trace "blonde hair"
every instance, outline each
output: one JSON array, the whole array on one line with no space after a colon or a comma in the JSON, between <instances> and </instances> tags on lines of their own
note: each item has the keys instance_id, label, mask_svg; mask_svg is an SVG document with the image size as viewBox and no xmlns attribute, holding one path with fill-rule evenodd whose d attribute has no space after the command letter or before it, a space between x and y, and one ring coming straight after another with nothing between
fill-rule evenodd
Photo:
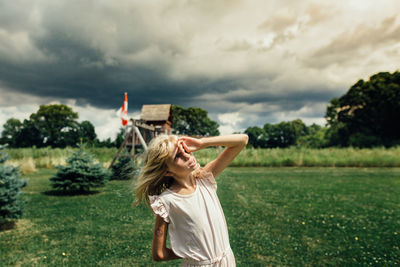
<instances>
[{"instance_id":1,"label":"blonde hair","mask_svg":"<svg viewBox=\"0 0 400 267\"><path fill-rule=\"evenodd\" d=\"M140 205L143 200L148 207L149 205L149 195L159 195L174 182L172 177L164 176L167 172L167 160L170 155L170 144L177 142L178 137L174 135L161 135L156 137L150 142L147 150L144 155L144 160L143 165L139 174L135 185L136 193L136 205Z\"/></svg>"}]
</instances>

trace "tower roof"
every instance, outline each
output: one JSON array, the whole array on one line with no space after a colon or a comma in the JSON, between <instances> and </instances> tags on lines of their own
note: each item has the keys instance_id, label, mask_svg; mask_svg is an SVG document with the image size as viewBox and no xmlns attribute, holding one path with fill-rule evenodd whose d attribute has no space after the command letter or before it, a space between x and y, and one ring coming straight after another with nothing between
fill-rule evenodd
<instances>
[{"instance_id":1,"label":"tower roof","mask_svg":"<svg viewBox=\"0 0 400 267\"><path fill-rule=\"evenodd\" d=\"M168 120L170 116L171 108L171 104L159 104L157 105L143 105L142 107L141 116L141 120L148 121L168 121Z\"/></svg>"}]
</instances>

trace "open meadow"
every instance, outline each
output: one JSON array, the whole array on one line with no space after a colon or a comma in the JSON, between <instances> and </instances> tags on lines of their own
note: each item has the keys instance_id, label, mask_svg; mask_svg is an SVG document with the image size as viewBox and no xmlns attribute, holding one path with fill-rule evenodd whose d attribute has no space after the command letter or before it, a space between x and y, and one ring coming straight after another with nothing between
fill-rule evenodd
<instances>
[{"instance_id":1,"label":"open meadow","mask_svg":"<svg viewBox=\"0 0 400 267\"><path fill-rule=\"evenodd\" d=\"M295 147L286 148L258 149L247 148L240 153L231 164L232 167L328 167L400 167L400 146L389 148L365 148L361 149L357 148L330 148L318 149ZM10 160L7 162L20 167L21 171L26 174L34 172L38 169L43 168L53 168L58 165L65 165L66 159L78 148L19 148L2 150L10 155ZM96 159L106 167L108 167L117 151L117 148L85 148L85 151L94 155ZM216 158L219 150L215 148L208 148L195 152L195 155L199 163L203 165Z\"/></svg>"},{"instance_id":2,"label":"open meadow","mask_svg":"<svg viewBox=\"0 0 400 267\"><path fill-rule=\"evenodd\" d=\"M231 244L238 266L394 266L400 262L400 168L272 168L258 167L236 168L230 167L218 179L218 192L228 224ZM131 181L111 181L104 187L87 195L58 195L51 191L49 178L55 173L55 169L41 169L29 175L28 186L23 189L28 202L24 217L18 221L14 229L3 229L0 233L0 266L179 266L180 261L156 263L151 260L151 243L154 217L146 207L131 207L134 198L131 190Z\"/></svg>"}]
</instances>

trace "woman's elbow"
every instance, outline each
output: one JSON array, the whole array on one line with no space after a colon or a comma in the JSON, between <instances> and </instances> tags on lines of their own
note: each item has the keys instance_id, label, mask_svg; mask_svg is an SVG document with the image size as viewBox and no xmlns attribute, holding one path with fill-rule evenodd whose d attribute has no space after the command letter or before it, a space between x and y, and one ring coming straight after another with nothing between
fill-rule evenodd
<instances>
[{"instance_id":1,"label":"woman's elbow","mask_svg":"<svg viewBox=\"0 0 400 267\"><path fill-rule=\"evenodd\" d=\"M161 251L155 251L157 252L153 252L152 256L154 261L161 261L165 260L165 253L164 253Z\"/></svg>"},{"instance_id":2,"label":"woman's elbow","mask_svg":"<svg viewBox=\"0 0 400 267\"><path fill-rule=\"evenodd\" d=\"M159 262L157 261L162 261L162 256L161 255L157 253L153 253L152 257L153 259L153 261Z\"/></svg>"}]
</instances>

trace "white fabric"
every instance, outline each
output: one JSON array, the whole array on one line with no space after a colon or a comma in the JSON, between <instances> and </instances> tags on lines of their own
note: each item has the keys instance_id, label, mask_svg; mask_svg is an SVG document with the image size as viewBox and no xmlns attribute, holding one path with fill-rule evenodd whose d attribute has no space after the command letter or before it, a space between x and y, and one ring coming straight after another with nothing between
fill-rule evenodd
<instances>
[{"instance_id":1,"label":"white fabric","mask_svg":"<svg viewBox=\"0 0 400 267\"><path fill-rule=\"evenodd\" d=\"M171 248L177 256L184 258L182 266L235 266L235 262L233 254L230 248L229 239L225 218L216 191L217 187L214 178L210 172L207 178L200 179L196 179L196 191L188 195L182 195L174 192L168 189L158 196L150 196L150 203L154 213L160 215L169 225L169 235Z\"/></svg>"},{"instance_id":2,"label":"white fabric","mask_svg":"<svg viewBox=\"0 0 400 267\"><path fill-rule=\"evenodd\" d=\"M232 251L230 247L229 247L226 252L224 252L221 256L214 259L203 261L196 261L188 259L186 259L182 262L181 267L198 267L196 266L204 267L225 267L236 266L235 259Z\"/></svg>"},{"instance_id":3,"label":"white fabric","mask_svg":"<svg viewBox=\"0 0 400 267\"><path fill-rule=\"evenodd\" d=\"M161 201L161 199L157 196L149 196L150 204L151 207L154 213L158 215L163 218L164 221L168 223L170 222L169 219L168 214L164 205Z\"/></svg>"}]
</instances>

